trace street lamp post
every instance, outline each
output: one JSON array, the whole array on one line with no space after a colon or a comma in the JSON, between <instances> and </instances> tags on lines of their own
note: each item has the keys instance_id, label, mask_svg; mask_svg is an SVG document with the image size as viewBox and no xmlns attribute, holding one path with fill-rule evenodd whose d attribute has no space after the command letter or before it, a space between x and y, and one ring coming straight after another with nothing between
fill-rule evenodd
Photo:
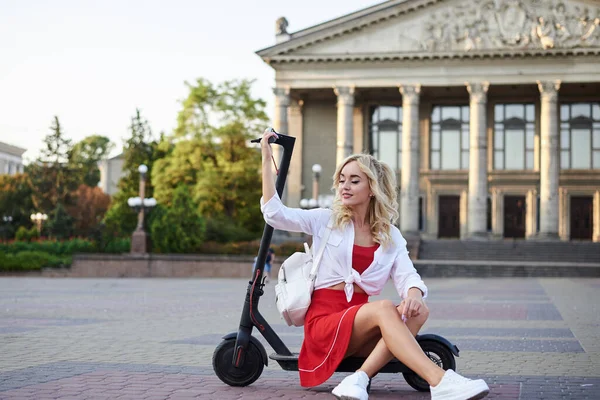
<instances>
[{"instance_id":1,"label":"street lamp post","mask_svg":"<svg viewBox=\"0 0 600 400\"><path fill-rule=\"evenodd\" d=\"M36 224L39 235L41 236L43 222L47 220L48 216L46 214L40 213L39 212L35 214L31 214L30 218L32 222Z\"/></svg>"},{"instance_id":2,"label":"street lamp post","mask_svg":"<svg viewBox=\"0 0 600 400\"><path fill-rule=\"evenodd\" d=\"M139 197L128 198L128 205L138 212L138 224L132 236L131 247L131 253L140 253L142 254L147 253L148 247L148 236L144 229L144 223L145 215L150 209L156 205L156 200L153 198L145 198L145 186L146 176L148 169L147 165L141 164L138 169L140 174L139 193Z\"/></svg>"},{"instance_id":3,"label":"street lamp post","mask_svg":"<svg viewBox=\"0 0 600 400\"><path fill-rule=\"evenodd\" d=\"M319 207L318 200L313 198L309 199L304 198L300 200L300 208L305 209L311 209Z\"/></svg>"},{"instance_id":4,"label":"street lamp post","mask_svg":"<svg viewBox=\"0 0 600 400\"><path fill-rule=\"evenodd\" d=\"M304 198L300 200L300 207L304 209L311 209L316 208L324 205L319 203L319 180L322 169L321 165L315 163L312 167L313 176L312 195L311 199Z\"/></svg>"},{"instance_id":5,"label":"street lamp post","mask_svg":"<svg viewBox=\"0 0 600 400\"><path fill-rule=\"evenodd\" d=\"M312 197L314 200L318 200L319 188L319 180L322 169L321 165L319 164L315 164L312 166L313 178L313 186Z\"/></svg>"}]
</instances>

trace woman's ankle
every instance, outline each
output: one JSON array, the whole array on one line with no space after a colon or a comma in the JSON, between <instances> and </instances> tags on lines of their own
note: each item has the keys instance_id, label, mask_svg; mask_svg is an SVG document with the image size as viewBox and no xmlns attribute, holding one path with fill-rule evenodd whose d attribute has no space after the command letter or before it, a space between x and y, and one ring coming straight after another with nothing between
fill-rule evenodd
<instances>
[{"instance_id":1,"label":"woman's ankle","mask_svg":"<svg viewBox=\"0 0 600 400\"><path fill-rule=\"evenodd\" d=\"M426 379L430 386L437 386L441 381L445 373L445 371L444 370L440 368L436 368L436 370L431 372L431 373Z\"/></svg>"}]
</instances>

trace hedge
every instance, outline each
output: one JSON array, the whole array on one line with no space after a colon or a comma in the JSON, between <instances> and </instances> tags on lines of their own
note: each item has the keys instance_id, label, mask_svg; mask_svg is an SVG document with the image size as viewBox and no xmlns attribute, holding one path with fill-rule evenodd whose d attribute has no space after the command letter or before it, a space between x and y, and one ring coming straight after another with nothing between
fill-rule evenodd
<instances>
[{"instance_id":1,"label":"hedge","mask_svg":"<svg viewBox=\"0 0 600 400\"><path fill-rule=\"evenodd\" d=\"M198 250L199 253L204 254L219 254L242 255L257 255L260 245L260 241L226 243L208 242L203 243ZM289 241L291 242L285 242L279 245L271 245L270 247L274 249L276 257L280 257L281 261L297 251L304 251L303 242Z\"/></svg>"},{"instance_id":2,"label":"hedge","mask_svg":"<svg viewBox=\"0 0 600 400\"><path fill-rule=\"evenodd\" d=\"M71 255L75 253L88 253L92 252L115 253L125 253L130 251L130 238L114 239L105 244L103 248L99 248L96 243L87 239L75 238L63 241L49 240L28 242L20 241L16 241L6 244L0 244L0 253L10 254L14 254L22 252L42 252L58 256L62 256Z\"/></svg>"},{"instance_id":3,"label":"hedge","mask_svg":"<svg viewBox=\"0 0 600 400\"><path fill-rule=\"evenodd\" d=\"M115 239L105 244L103 249L99 250L95 243L86 239L72 239L64 241L52 241L24 242L18 241L7 244L0 244L0 271L22 271L39 270L47 268L67 267L71 265L71 256L75 253L101 252L108 253L126 253L130 251L130 239ZM206 242L201 245L197 252L203 254L223 254L250 255L255 256L258 252L261 241L224 243ZM290 241L277 245L271 245L277 257L282 261L296 251L304 251L303 242Z\"/></svg>"},{"instance_id":4,"label":"hedge","mask_svg":"<svg viewBox=\"0 0 600 400\"><path fill-rule=\"evenodd\" d=\"M58 256L39 251L23 251L13 254L0 253L0 271L25 271L40 270L47 267L54 268L71 266L70 265L72 261L70 256Z\"/></svg>"}]
</instances>

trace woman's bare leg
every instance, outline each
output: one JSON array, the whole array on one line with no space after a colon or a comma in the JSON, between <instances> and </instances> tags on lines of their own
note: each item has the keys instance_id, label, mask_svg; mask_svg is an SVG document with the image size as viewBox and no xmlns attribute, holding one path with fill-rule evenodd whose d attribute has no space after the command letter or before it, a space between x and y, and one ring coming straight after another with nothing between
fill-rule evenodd
<instances>
[{"instance_id":1,"label":"woman's bare leg","mask_svg":"<svg viewBox=\"0 0 600 400\"><path fill-rule=\"evenodd\" d=\"M382 338L377 344L360 369L371 377L394 356L433 386L437 385L445 372L431 361L424 353L414 338L414 332L418 332L424 321L419 325L415 322L410 323L410 318L406 324L402 321L399 312L390 300L381 300L363 305L357 313L354 321L353 330L349 347L351 349L360 348L373 340L379 332Z\"/></svg>"},{"instance_id":2,"label":"woman's bare leg","mask_svg":"<svg viewBox=\"0 0 600 400\"><path fill-rule=\"evenodd\" d=\"M349 352L348 356L352 356L365 357L366 359L360 369L366 373L370 378L377 374L379 370L394 358L394 356L387 347L384 340L377 334L378 340L374 340L367 344L355 352L349 347ZM429 315L429 310L425 307L417 317L409 318L405 323L412 335L416 336L426 321ZM397 309L400 315L402 311L402 306L398 306Z\"/></svg>"}]
</instances>

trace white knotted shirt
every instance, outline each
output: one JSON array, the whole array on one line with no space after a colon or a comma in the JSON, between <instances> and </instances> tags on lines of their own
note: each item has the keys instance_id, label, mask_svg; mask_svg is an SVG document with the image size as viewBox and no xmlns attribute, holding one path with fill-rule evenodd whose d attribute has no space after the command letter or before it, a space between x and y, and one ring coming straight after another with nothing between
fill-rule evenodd
<instances>
[{"instance_id":1,"label":"white knotted shirt","mask_svg":"<svg viewBox=\"0 0 600 400\"><path fill-rule=\"evenodd\" d=\"M385 247L381 246L374 252L374 259L367 269L361 274L352 268L352 254L354 242L354 226L352 222L345 227L332 230L319 268L315 284L315 290L326 288L345 281L345 291L348 302L352 299L355 284L365 291L369 296L380 294L387 280L391 277L401 298L407 297L408 290L413 287L420 289L423 293L423 297L427 297L427 288L410 260L406 246L406 241L395 226L391 227L392 244ZM266 204L261 197L261 208L265 221L275 229L293 232L302 232L313 236L313 250L318 249L325 233L326 228L332 214L332 210L320 208L309 210L288 207L284 205L276 193Z\"/></svg>"}]
</instances>

